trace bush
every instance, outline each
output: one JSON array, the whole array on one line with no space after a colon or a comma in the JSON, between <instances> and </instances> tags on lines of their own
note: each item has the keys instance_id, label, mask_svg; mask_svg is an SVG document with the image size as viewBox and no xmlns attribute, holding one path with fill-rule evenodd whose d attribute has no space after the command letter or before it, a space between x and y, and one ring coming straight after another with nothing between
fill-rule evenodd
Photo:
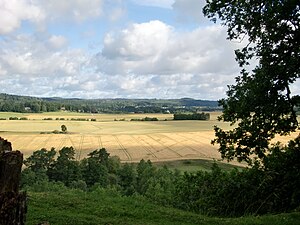
<instances>
[{"instance_id":1,"label":"bush","mask_svg":"<svg viewBox=\"0 0 300 225\"><path fill-rule=\"evenodd\" d=\"M177 114L174 114L174 120L208 120L210 119L210 115L211 114L207 113L202 112L202 113L185 114L181 113Z\"/></svg>"},{"instance_id":2,"label":"bush","mask_svg":"<svg viewBox=\"0 0 300 225\"><path fill-rule=\"evenodd\" d=\"M9 120L19 120L19 118L17 117L9 117Z\"/></svg>"},{"instance_id":3,"label":"bush","mask_svg":"<svg viewBox=\"0 0 300 225\"><path fill-rule=\"evenodd\" d=\"M151 118L152 117L146 117L144 118L140 119L134 118L130 120L132 121L157 121L159 120L155 117Z\"/></svg>"},{"instance_id":4,"label":"bush","mask_svg":"<svg viewBox=\"0 0 300 225\"><path fill-rule=\"evenodd\" d=\"M76 181L72 181L70 185L69 185L71 188L78 189L85 191L87 191L87 184L84 182L86 181L80 180Z\"/></svg>"}]
</instances>

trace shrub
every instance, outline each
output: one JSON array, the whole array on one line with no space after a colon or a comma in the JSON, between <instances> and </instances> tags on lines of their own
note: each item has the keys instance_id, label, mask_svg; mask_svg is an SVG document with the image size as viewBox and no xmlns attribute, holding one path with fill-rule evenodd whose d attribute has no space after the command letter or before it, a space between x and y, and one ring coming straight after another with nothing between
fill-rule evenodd
<instances>
[{"instance_id":1,"label":"shrub","mask_svg":"<svg viewBox=\"0 0 300 225\"><path fill-rule=\"evenodd\" d=\"M207 113L202 112L202 113L185 114L182 113L174 114L174 120L208 120L210 119L210 115L211 114Z\"/></svg>"},{"instance_id":2,"label":"shrub","mask_svg":"<svg viewBox=\"0 0 300 225\"><path fill-rule=\"evenodd\" d=\"M19 120L19 118L17 117L9 117L9 120Z\"/></svg>"}]
</instances>

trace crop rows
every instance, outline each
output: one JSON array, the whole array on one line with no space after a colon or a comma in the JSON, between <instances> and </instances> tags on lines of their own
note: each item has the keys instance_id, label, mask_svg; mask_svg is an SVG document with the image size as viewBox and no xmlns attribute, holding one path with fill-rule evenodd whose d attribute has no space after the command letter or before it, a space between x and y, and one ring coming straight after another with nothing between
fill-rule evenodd
<instances>
[{"instance_id":1,"label":"crop rows","mask_svg":"<svg viewBox=\"0 0 300 225\"><path fill-rule=\"evenodd\" d=\"M97 134L46 134L34 135L28 134L24 135L10 134L6 134L4 137L12 142L14 149L22 151L24 153L25 157L30 155L33 151L43 148L50 149L53 147L58 150L65 146L73 146L77 153L76 159L82 159L91 151L104 147L112 156L115 155L119 157L124 162L135 162L144 159L149 159L153 161L158 161L193 158L219 158L219 154L216 149L216 148L210 145L210 140L213 136L212 131L207 135L211 136L207 138L203 136L202 132L185 132L183 133L166 133L144 134L134 134L130 135L120 134L112 134L114 135L105 134L101 135Z\"/></svg>"}]
</instances>

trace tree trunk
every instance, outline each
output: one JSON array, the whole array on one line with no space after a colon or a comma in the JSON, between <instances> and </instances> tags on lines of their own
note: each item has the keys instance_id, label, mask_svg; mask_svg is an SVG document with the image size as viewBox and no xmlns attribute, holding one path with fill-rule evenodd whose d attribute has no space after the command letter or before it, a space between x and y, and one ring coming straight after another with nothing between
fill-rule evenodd
<instances>
[{"instance_id":1,"label":"tree trunk","mask_svg":"<svg viewBox=\"0 0 300 225\"><path fill-rule=\"evenodd\" d=\"M25 225L25 217L27 208L26 205L26 193L19 193L19 184L21 173L21 169L23 161L23 154L18 151L12 151L11 143L5 140L0 137L0 225Z\"/></svg>"}]
</instances>

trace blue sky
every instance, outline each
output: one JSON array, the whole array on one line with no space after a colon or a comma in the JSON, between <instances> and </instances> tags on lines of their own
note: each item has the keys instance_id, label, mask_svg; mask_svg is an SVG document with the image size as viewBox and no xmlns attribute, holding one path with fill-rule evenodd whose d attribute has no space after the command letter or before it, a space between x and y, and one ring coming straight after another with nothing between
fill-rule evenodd
<instances>
[{"instance_id":1,"label":"blue sky","mask_svg":"<svg viewBox=\"0 0 300 225\"><path fill-rule=\"evenodd\" d=\"M234 79L239 73L239 69L234 59L234 49L240 47L240 43L227 41L225 28L211 22L202 15L203 0L62 0L0 0L0 81L1 92L12 94L46 97L52 96L65 97L94 98L177 98L188 97L215 100L225 97L227 85L234 83Z\"/></svg>"}]
</instances>

